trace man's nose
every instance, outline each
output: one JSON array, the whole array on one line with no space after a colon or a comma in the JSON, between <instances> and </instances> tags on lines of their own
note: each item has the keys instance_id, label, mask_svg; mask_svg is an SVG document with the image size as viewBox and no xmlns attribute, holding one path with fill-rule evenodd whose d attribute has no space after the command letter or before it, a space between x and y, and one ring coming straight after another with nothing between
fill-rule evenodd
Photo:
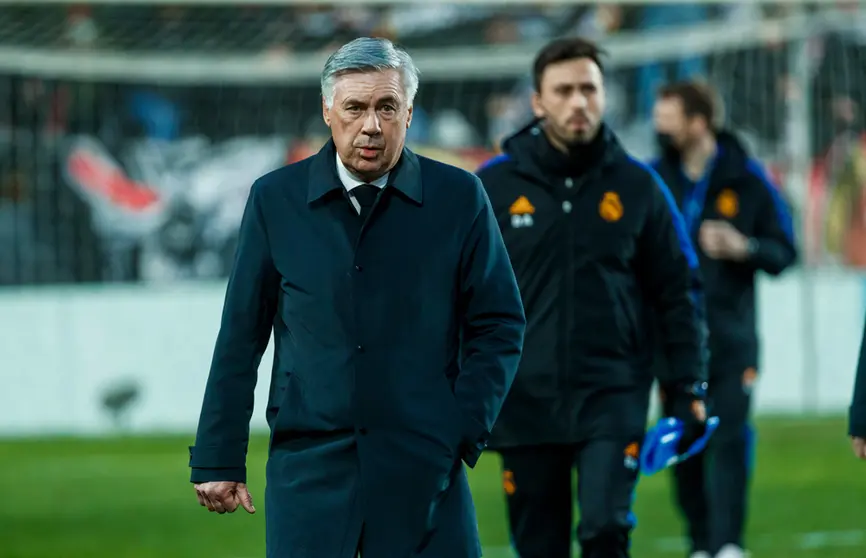
<instances>
[{"instance_id":1,"label":"man's nose","mask_svg":"<svg viewBox=\"0 0 866 558\"><path fill-rule=\"evenodd\" d=\"M588 103L586 96L578 92L577 92L572 95L571 104L574 108L583 110L587 107Z\"/></svg>"},{"instance_id":2,"label":"man's nose","mask_svg":"<svg viewBox=\"0 0 866 558\"><path fill-rule=\"evenodd\" d=\"M363 125L362 132L367 135L377 135L381 133L381 128L378 116L375 110L371 110L366 114Z\"/></svg>"}]
</instances>

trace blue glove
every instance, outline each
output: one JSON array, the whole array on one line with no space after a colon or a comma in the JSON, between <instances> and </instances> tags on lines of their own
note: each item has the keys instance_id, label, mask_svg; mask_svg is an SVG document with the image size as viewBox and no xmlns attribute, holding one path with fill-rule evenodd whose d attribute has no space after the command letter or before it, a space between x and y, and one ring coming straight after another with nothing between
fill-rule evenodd
<instances>
[{"instance_id":1,"label":"blue glove","mask_svg":"<svg viewBox=\"0 0 866 558\"><path fill-rule=\"evenodd\" d=\"M710 417L706 420L704 433L683 451L679 448L686 426L682 420L672 417L660 418L657 424L646 434L640 457L640 470L647 475L651 475L663 469L677 464L703 451L719 423L719 417Z\"/></svg>"}]
</instances>

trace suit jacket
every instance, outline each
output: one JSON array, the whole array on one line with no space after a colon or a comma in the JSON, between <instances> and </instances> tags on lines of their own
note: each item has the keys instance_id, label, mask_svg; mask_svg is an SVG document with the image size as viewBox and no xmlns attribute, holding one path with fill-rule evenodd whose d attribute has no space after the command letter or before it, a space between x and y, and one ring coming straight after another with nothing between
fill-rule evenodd
<instances>
[{"instance_id":1,"label":"suit jacket","mask_svg":"<svg viewBox=\"0 0 866 558\"><path fill-rule=\"evenodd\" d=\"M268 483L282 487L277 505L281 517L291 517L292 545L318 557L339 556L363 523L372 529L386 524L399 549L424 537L432 528L432 508L455 476L461 460L473 467L487 440L515 374L522 351L525 317L514 274L492 208L478 178L466 171L404 151L362 229L337 176L332 140L315 156L264 175L252 187L241 226L236 259L229 283L195 443L190 449L191 480L245 480L245 461L258 365L273 330L275 347L267 415L271 431Z\"/></svg>"}]
</instances>

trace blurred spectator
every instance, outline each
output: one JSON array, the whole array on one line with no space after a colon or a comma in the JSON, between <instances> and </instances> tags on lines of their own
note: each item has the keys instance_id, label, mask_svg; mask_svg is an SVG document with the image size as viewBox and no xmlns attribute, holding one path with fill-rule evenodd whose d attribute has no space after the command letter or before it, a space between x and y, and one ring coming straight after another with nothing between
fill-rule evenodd
<instances>
[{"instance_id":1,"label":"blurred spectator","mask_svg":"<svg viewBox=\"0 0 866 558\"><path fill-rule=\"evenodd\" d=\"M429 137L431 144L447 149L459 150L472 147L478 144L478 138L476 133L463 115L457 109L447 109L436 114L432 120Z\"/></svg>"},{"instance_id":2,"label":"blurred spectator","mask_svg":"<svg viewBox=\"0 0 866 558\"><path fill-rule=\"evenodd\" d=\"M180 127L180 118L178 106L162 95L144 90L135 90L129 98L129 109L131 118L140 126L147 138L169 141L178 138Z\"/></svg>"},{"instance_id":3,"label":"blurred spectator","mask_svg":"<svg viewBox=\"0 0 866 558\"><path fill-rule=\"evenodd\" d=\"M64 37L68 45L74 47L89 47L94 46L99 36L99 30L97 25L92 16L92 9L90 6L82 5L80 6L74 6L69 8L66 32Z\"/></svg>"},{"instance_id":4,"label":"blurred spectator","mask_svg":"<svg viewBox=\"0 0 866 558\"><path fill-rule=\"evenodd\" d=\"M429 144L430 138L430 119L426 110L417 103L413 109L413 113L411 125L407 133L406 141L409 147Z\"/></svg>"}]
</instances>

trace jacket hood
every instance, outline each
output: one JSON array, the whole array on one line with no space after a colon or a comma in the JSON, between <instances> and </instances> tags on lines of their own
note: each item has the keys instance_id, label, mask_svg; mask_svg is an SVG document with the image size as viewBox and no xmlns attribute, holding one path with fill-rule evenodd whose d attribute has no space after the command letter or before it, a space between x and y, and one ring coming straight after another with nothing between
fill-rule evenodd
<instances>
[{"instance_id":1,"label":"jacket hood","mask_svg":"<svg viewBox=\"0 0 866 558\"><path fill-rule=\"evenodd\" d=\"M738 173L744 171L747 167L750 155L742 141L731 131L724 130L716 134L718 150L717 168L728 173Z\"/></svg>"},{"instance_id":2,"label":"jacket hood","mask_svg":"<svg viewBox=\"0 0 866 558\"><path fill-rule=\"evenodd\" d=\"M731 176L740 174L746 171L750 155L745 145L735 133L729 130L721 130L716 133L716 139L718 152L715 164L715 172L725 176ZM661 161L678 168L680 164L680 159L678 154L669 153L662 157Z\"/></svg>"},{"instance_id":3,"label":"jacket hood","mask_svg":"<svg viewBox=\"0 0 866 558\"><path fill-rule=\"evenodd\" d=\"M511 158L517 160L535 140L534 139L541 131L540 127L541 119L534 119L501 141L501 150Z\"/></svg>"}]
</instances>

